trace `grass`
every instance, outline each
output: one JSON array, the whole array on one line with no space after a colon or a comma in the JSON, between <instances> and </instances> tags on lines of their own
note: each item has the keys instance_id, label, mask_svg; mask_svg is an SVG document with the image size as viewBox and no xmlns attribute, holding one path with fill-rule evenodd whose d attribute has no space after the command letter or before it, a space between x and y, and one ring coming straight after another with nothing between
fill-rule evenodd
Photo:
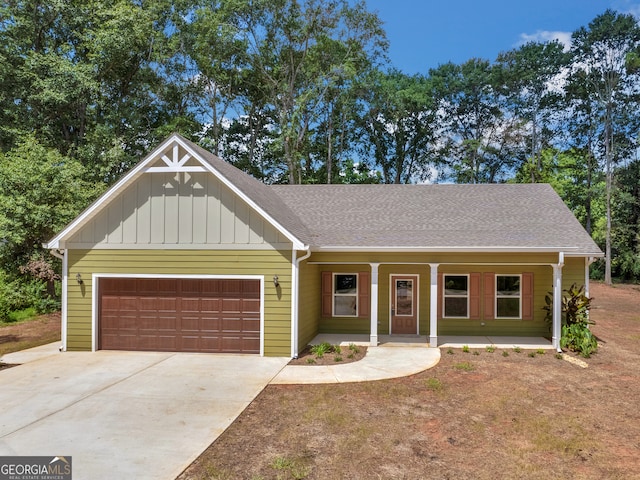
<instances>
[{"instance_id":1,"label":"grass","mask_svg":"<svg viewBox=\"0 0 640 480\"><path fill-rule=\"evenodd\" d=\"M425 381L426 387L430 390L434 392L439 392L443 390L444 386L442 382L437 378L433 377L430 378Z\"/></svg>"},{"instance_id":2,"label":"grass","mask_svg":"<svg viewBox=\"0 0 640 480\"><path fill-rule=\"evenodd\" d=\"M49 315L39 316L29 318L26 313L22 315L24 318L17 322L0 324L0 336L3 340L0 344L0 357L6 354L15 352L51 343L53 342L60 341L60 332L59 319L56 319Z\"/></svg>"},{"instance_id":3,"label":"grass","mask_svg":"<svg viewBox=\"0 0 640 480\"><path fill-rule=\"evenodd\" d=\"M272 468L286 474L284 477L279 475L278 478L289 478L301 480L307 477L310 473L311 469L299 459L289 458L290 457L277 456L271 463Z\"/></svg>"},{"instance_id":4,"label":"grass","mask_svg":"<svg viewBox=\"0 0 640 480\"><path fill-rule=\"evenodd\" d=\"M0 321L0 326L13 325L34 319L38 316L37 311L31 307L26 309L12 312L8 313L8 319L5 321Z\"/></svg>"},{"instance_id":5,"label":"grass","mask_svg":"<svg viewBox=\"0 0 640 480\"><path fill-rule=\"evenodd\" d=\"M468 371L472 371L476 368L469 362L461 362L454 364L454 369L470 372Z\"/></svg>"}]
</instances>

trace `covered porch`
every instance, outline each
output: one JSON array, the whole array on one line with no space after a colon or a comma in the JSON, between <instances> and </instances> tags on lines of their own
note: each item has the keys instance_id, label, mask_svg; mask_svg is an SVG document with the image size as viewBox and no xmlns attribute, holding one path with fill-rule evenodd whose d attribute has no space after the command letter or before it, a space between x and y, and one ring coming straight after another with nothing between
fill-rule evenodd
<instances>
[{"instance_id":1,"label":"covered porch","mask_svg":"<svg viewBox=\"0 0 640 480\"><path fill-rule=\"evenodd\" d=\"M340 259L327 255L308 263L317 267L322 277L322 327L315 330L315 337L305 343L351 343L374 346L400 344L460 348L464 346L483 349L487 347L560 350L561 296L563 281L564 253L557 254L541 253L537 256L518 254L456 254L454 258L447 255L432 256L439 263L419 262L425 257L404 255L400 258L390 258L375 262ZM496 281L498 277L516 279L519 286L516 296L518 312L498 318ZM342 318L334 312L338 293L336 279L340 277L355 278L351 289L360 293L360 279L365 286L366 295L361 297L352 294L355 313ZM448 276L465 280L462 302L465 311L444 316L443 280ZM588 263L581 259L571 259L571 279L588 275ZM552 325L545 324L543 308L546 291L553 295ZM407 334L394 323L397 317L411 318L414 323L408 328L416 334ZM400 315L401 301L405 302L410 315ZM402 284L411 294L406 294L399 289ZM363 330L368 327L368 334Z\"/></svg>"}]
</instances>

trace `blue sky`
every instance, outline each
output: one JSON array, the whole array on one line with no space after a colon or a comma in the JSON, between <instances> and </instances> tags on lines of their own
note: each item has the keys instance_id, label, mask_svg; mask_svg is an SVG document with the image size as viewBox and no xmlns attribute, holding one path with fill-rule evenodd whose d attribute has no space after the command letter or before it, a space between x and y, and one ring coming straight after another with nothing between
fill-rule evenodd
<instances>
[{"instance_id":1,"label":"blue sky","mask_svg":"<svg viewBox=\"0 0 640 480\"><path fill-rule=\"evenodd\" d=\"M588 23L608 8L624 13L631 13L640 17L640 0L366 0L369 10L376 12L382 20L390 43L390 54L392 65L407 74L428 73L429 69L448 62L461 63L475 57L494 61L499 53L514 48L527 41L541 41L556 38L568 41L572 32Z\"/></svg>"}]
</instances>

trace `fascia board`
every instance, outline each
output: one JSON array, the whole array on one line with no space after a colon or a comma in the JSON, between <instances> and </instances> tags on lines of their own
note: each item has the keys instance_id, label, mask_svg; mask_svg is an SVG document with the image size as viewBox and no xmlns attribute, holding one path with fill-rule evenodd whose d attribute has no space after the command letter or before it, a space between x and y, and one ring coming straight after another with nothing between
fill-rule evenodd
<instances>
[{"instance_id":1,"label":"fascia board","mask_svg":"<svg viewBox=\"0 0 640 480\"><path fill-rule=\"evenodd\" d=\"M346 252L351 253L366 252L368 253L377 251L388 253L464 253L555 253L564 252L568 255L571 255L567 252L575 251L579 247L503 247L499 246L493 247L411 247L404 247L390 246L386 247L374 246L369 247L355 246L325 246L321 247L312 247L312 252ZM593 256L592 254L575 252L574 256Z\"/></svg>"}]
</instances>

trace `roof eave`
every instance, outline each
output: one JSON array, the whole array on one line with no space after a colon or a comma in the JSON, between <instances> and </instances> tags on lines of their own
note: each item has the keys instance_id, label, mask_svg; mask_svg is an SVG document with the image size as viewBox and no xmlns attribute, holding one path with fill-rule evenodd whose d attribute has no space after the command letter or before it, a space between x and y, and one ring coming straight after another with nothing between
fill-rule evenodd
<instances>
[{"instance_id":1,"label":"roof eave","mask_svg":"<svg viewBox=\"0 0 640 480\"><path fill-rule=\"evenodd\" d=\"M534 247L512 246L457 246L453 247L441 246L428 247L412 246L316 246L311 248L313 252L342 252L353 253L364 252L368 253L376 251L388 253L497 253L556 253L563 252L567 255L572 256L602 256L601 254L580 252L578 247L563 246L557 247Z\"/></svg>"}]
</instances>

